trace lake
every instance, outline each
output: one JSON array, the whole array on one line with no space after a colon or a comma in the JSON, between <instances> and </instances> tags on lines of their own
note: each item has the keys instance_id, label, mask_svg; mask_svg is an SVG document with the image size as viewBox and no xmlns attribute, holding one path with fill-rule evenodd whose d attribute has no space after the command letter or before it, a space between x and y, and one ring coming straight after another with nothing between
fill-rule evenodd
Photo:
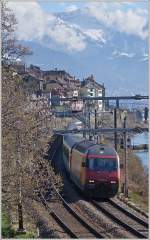
<instances>
[{"instance_id":1,"label":"lake","mask_svg":"<svg viewBox=\"0 0 150 240\"><path fill-rule=\"evenodd\" d=\"M150 135L146 132L143 133L134 135L134 136L131 141L131 143L135 145L144 144L148 144L149 140L148 142L148 135ZM149 161L149 153L148 151L144 151L140 150L142 151L134 151L138 157L142 160L143 165L148 167Z\"/></svg>"}]
</instances>

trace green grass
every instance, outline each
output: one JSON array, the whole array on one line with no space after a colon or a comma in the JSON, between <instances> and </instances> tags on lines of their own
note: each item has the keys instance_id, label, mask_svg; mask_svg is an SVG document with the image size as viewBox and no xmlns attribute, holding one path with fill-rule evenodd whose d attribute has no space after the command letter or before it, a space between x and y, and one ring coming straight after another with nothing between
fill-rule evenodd
<instances>
[{"instance_id":1,"label":"green grass","mask_svg":"<svg viewBox=\"0 0 150 240\"><path fill-rule=\"evenodd\" d=\"M2 214L2 234L3 238L13 238L15 233L13 229L11 228L9 220L7 213L3 211Z\"/></svg>"},{"instance_id":2,"label":"green grass","mask_svg":"<svg viewBox=\"0 0 150 240\"><path fill-rule=\"evenodd\" d=\"M16 233L14 238L19 239L24 239L35 238L35 235L32 233L26 232L28 233Z\"/></svg>"},{"instance_id":3,"label":"green grass","mask_svg":"<svg viewBox=\"0 0 150 240\"><path fill-rule=\"evenodd\" d=\"M142 210L148 211L148 205L144 200L142 196L137 193L133 192L129 193L129 200L134 203L138 206L142 208L144 209Z\"/></svg>"},{"instance_id":4,"label":"green grass","mask_svg":"<svg viewBox=\"0 0 150 240\"><path fill-rule=\"evenodd\" d=\"M24 239L35 238L35 234L31 232L22 233L18 233L11 227L8 215L4 210L2 213L2 237L5 238L9 238Z\"/></svg>"}]
</instances>

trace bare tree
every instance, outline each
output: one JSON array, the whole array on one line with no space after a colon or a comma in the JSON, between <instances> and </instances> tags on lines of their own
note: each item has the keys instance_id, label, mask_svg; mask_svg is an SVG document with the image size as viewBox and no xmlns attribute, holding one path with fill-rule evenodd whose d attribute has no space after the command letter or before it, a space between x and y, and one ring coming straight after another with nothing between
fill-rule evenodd
<instances>
[{"instance_id":1,"label":"bare tree","mask_svg":"<svg viewBox=\"0 0 150 240\"><path fill-rule=\"evenodd\" d=\"M23 80L21 76L19 76L15 70L15 63L11 61L27 53L28 53L27 49L17 44L15 38L15 30L16 22L15 17L11 10L7 8L6 2L2 1L2 59L3 63L2 68L2 200L3 206L11 210L18 207L19 229L23 229L22 209L24 205L28 203L28 199L36 199L41 200L41 195L44 196L47 194L52 195L55 187L59 189L61 188L61 178L55 175L53 169L44 157L46 151L48 146L48 140L52 130L50 124L54 117L50 115L50 110L46 102L42 105L40 100L36 100L39 106L33 107L30 97L23 87Z\"/></svg>"},{"instance_id":2,"label":"bare tree","mask_svg":"<svg viewBox=\"0 0 150 240\"><path fill-rule=\"evenodd\" d=\"M15 36L15 30L17 23L15 16L11 9L7 7L7 1L3 0L1 2L1 30L2 47L1 51L2 57L2 62L9 63L9 64L11 63L18 58L27 54L32 54L31 50L29 48L25 47L20 44L17 43Z\"/></svg>"}]
</instances>

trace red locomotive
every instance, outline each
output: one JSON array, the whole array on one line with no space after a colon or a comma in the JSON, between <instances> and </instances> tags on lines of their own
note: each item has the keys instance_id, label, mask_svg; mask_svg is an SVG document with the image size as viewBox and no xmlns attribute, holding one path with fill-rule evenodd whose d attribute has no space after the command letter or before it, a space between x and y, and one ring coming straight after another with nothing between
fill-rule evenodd
<instances>
[{"instance_id":1,"label":"red locomotive","mask_svg":"<svg viewBox=\"0 0 150 240\"><path fill-rule=\"evenodd\" d=\"M83 191L89 196L94 197L105 198L109 198L113 197L117 194L119 186L120 172L119 161L119 157L117 153L114 148L105 145L101 145L97 144L93 141L90 141L81 137L81 135L76 136L73 134L68 134L63 137L63 158L65 167L70 176L71 180Z\"/></svg>"}]
</instances>

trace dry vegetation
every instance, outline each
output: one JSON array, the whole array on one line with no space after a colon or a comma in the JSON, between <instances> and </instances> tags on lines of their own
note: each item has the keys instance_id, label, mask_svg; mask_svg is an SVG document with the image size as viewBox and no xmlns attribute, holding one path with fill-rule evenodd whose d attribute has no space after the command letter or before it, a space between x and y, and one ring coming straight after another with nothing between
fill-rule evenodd
<instances>
[{"instance_id":1,"label":"dry vegetation","mask_svg":"<svg viewBox=\"0 0 150 240\"><path fill-rule=\"evenodd\" d=\"M131 199L136 201L134 202L138 204L143 204L144 207L147 211L148 207L148 191L149 187L148 182L148 168L146 168L143 166L141 161L138 156L135 155L133 151L128 149L127 158L128 170L128 174L129 192L129 196L135 195L136 196L135 199ZM123 165L124 163L124 150L119 150L118 153L119 153L120 161ZM121 184L124 182L123 169L121 172Z\"/></svg>"},{"instance_id":2,"label":"dry vegetation","mask_svg":"<svg viewBox=\"0 0 150 240\"><path fill-rule=\"evenodd\" d=\"M44 157L45 153L47 150L49 138L55 125L55 119L50 114L50 110L46 103L43 103L42 107L37 101L35 107L30 104L30 97L27 91L24 90L21 76L16 73L11 61L13 59L31 53L28 49L16 44L14 34L16 23L14 14L7 8L7 5L3 0L1 4L2 10L2 208L10 214L17 211L18 206L27 206L28 210L34 201L41 202L41 196L45 196L47 193L52 197L54 193L54 187L61 191L62 185L61 177L56 175L49 163ZM133 190L143 196L146 202L148 201L148 171L143 168L138 158L136 157L129 151L128 160L129 177L130 185L130 190ZM123 153L121 150L120 155L120 159L123 160Z\"/></svg>"},{"instance_id":3,"label":"dry vegetation","mask_svg":"<svg viewBox=\"0 0 150 240\"><path fill-rule=\"evenodd\" d=\"M48 193L51 197L54 192L54 188L61 189L62 185L60 176L56 176L48 161L44 157L46 150L47 152L49 138L54 127L54 121L53 116L50 115L50 110L47 103L40 104L37 100L36 107L30 102L30 97L27 91L24 90L21 76L16 73L12 59L22 56L29 53L29 50L19 45L17 45L14 36L14 32L16 24L15 18L12 12L7 7L7 5L3 0L1 4L2 10L2 207L6 212L11 214L29 204L34 200L41 201L41 196L44 196Z\"/></svg>"}]
</instances>

